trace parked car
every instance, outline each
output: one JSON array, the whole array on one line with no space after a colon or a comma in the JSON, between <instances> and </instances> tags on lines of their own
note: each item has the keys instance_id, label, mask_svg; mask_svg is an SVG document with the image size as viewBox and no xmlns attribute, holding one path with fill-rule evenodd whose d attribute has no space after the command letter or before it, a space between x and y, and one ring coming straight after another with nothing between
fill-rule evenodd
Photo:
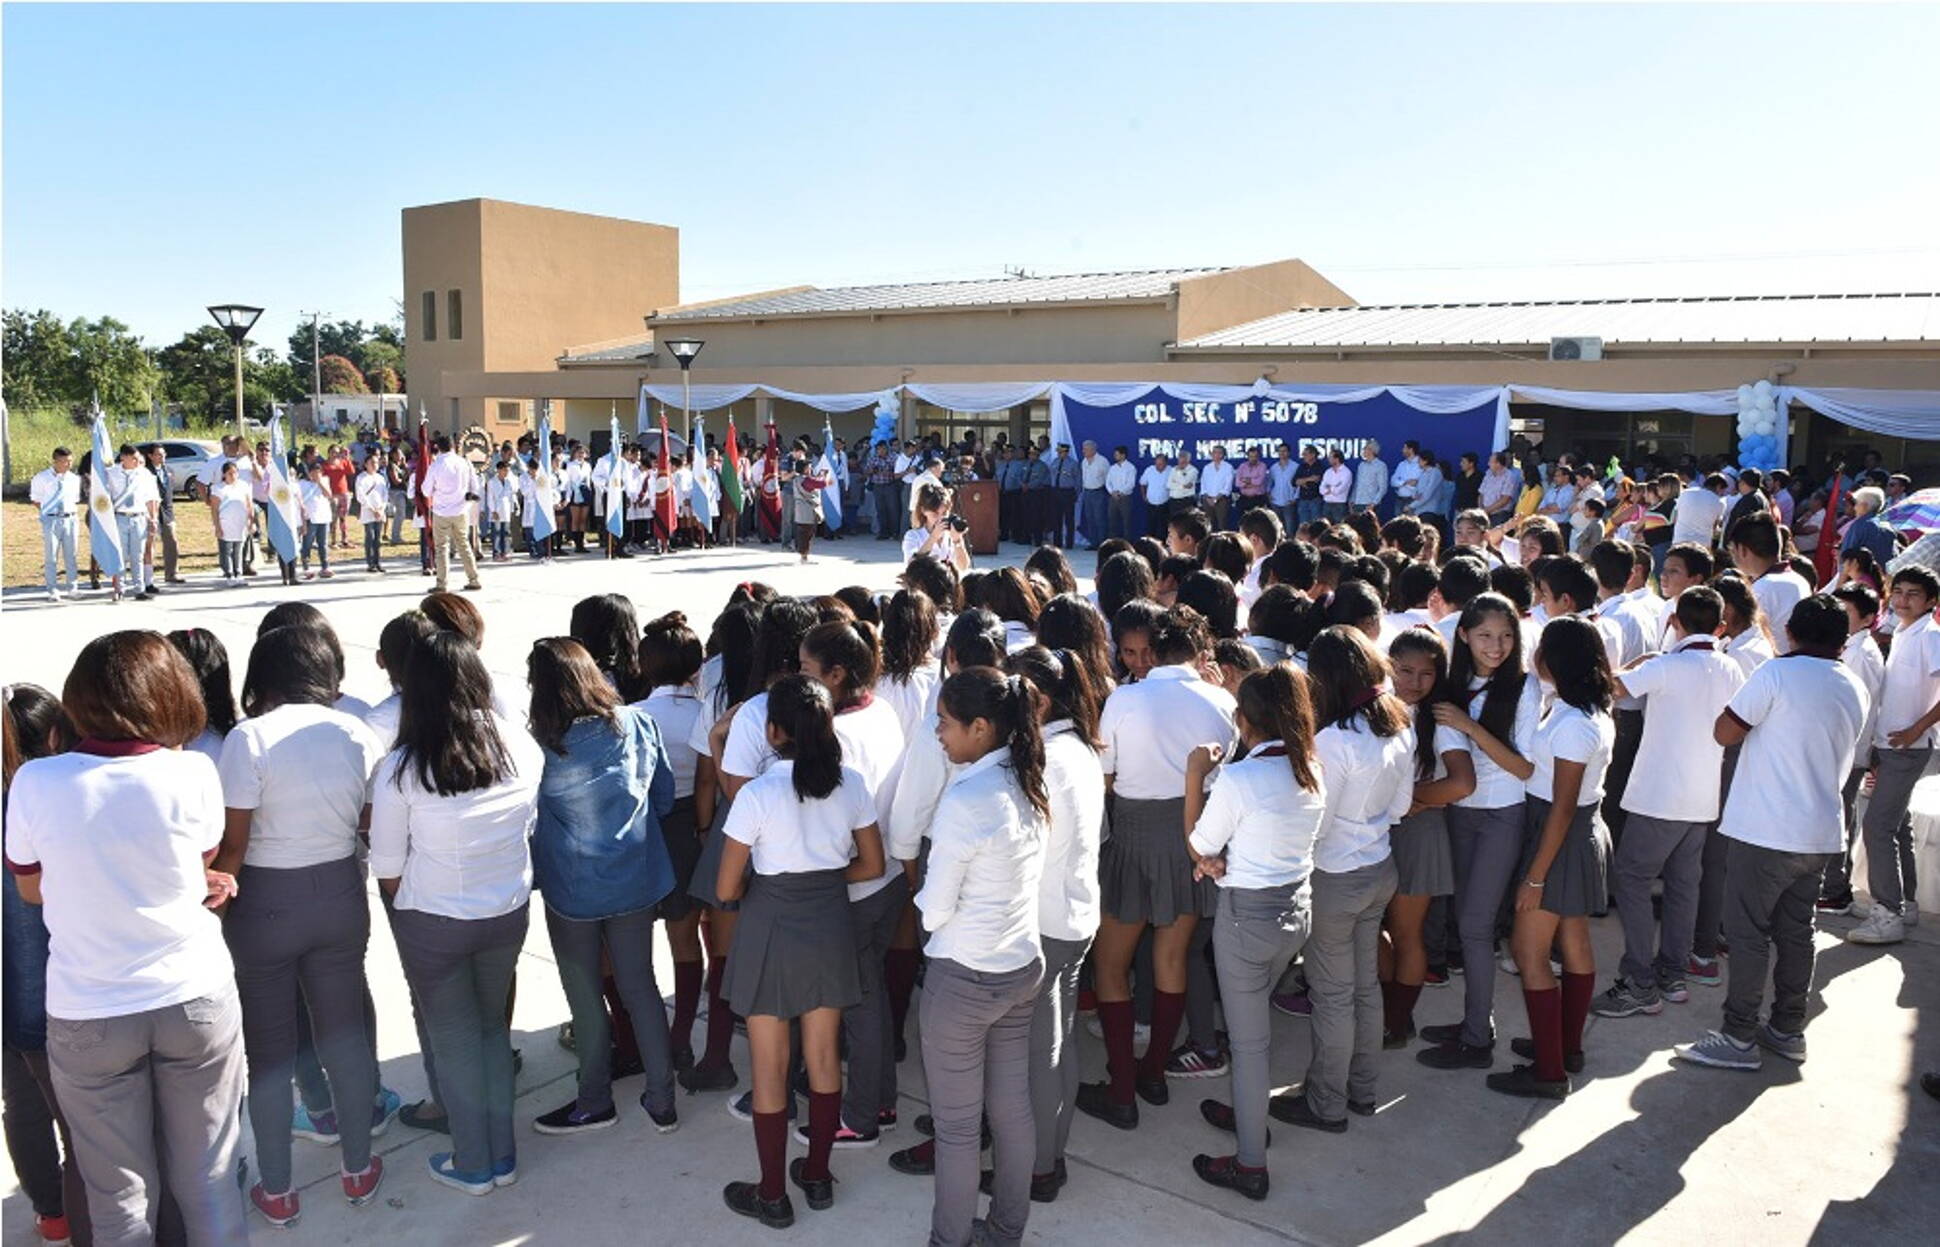
<instances>
[{"instance_id":1,"label":"parked car","mask_svg":"<svg viewBox=\"0 0 1940 1247\"><path fill-rule=\"evenodd\" d=\"M173 490L178 496L188 494L192 482L199 481L209 461L223 457L219 442L182 439L165 439L157 443L164 448L165 460Z\"/></svg>"}]
</instances>

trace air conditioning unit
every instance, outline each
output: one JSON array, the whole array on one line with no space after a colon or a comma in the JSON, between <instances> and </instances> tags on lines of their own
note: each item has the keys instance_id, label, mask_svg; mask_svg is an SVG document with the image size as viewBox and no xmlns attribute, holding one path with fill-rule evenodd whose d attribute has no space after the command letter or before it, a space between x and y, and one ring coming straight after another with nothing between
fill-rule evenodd
<instances>
[{"instance_id":1,"label":"air conditioning unit","mask_svg":"<svg viewBox=\"0 0 1940 1247\"><path fill-rule=\"evenodd\" d=\"M1548 355L1550 361L1593 361L1602 359L1603 339L1596 337L1556 337L1551 340Z\"/></svg>"}]
</instances>

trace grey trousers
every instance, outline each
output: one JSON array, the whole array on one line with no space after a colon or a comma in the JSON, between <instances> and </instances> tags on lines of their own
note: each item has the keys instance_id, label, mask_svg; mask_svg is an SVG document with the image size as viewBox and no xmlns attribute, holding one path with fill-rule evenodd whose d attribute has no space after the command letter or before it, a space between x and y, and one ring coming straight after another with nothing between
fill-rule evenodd
<instances>
[{"instance_id":1,"label":"grey trousers","mask_svg":"<svg viewBox=\"0 0 1940 1247\"><path fill-rule=\"evenodd\" d=\"M1868 858L1867 886L1874 903L1898 911L1903 907L1916 908L1916 867L1908 809L1913 788L1923 775L1933 752L1930 748L1906 749L1879 748L1875 755L1875 786L1861 827Z\"/></svg>"},{"instance_id":2,"label":"grey trousers","mask_svg":"<svg viewBox=\"0 0 1940 1247\"><path fill-rule=\"evenodd\" d=\"M1305 1100L1316 1115L1327 1121L1343 1119L1346 1101L1367 1102L1375 1097L1375 1063L1382 1046L1383 1020L1377 961L1380 930L1385 908L1398 887L1398 871L1391 856L1377 863L1339 874L1315 870L1312 876L1312 926L1304 957L1312 1007L1311 1022L1313 1050L1304 1085Z\"/></svg>"},{"instance_id":3,"label":"grey trousers","mask_svg":"<svg viewBox=\"0 0 1940 1247\"><path fill-rule=\"evenodd\" d=\"M330 1081L333 1101L348 1107L338 1120L344 1171L356 1173L369 1167L371 1114L357 1109L373 1101L378 1075L364 1009L367 991L364 964L369 935L369 902L357 859L350 858L305 868L278 869L244 866L238 874L239 889L223 927L235 966L249 1076L248 1109L264 1191L277 1195L291 1190L292 1081L299 1047L299 1014L307 1009L317 1055Z\"/></svg>"},{"instance_id":4,"label":"grey trousers","mask_svg":"<svg viewBox=\"0 0 1940 1247\"><path fill-rule=\"evenodd\" d=\"M876 1129L878 1110L896 1106L898 1093L893 1014L883 984L884 960L911 894L906 875L898 868L888 885L862 900L851 903L858 947L861 1000L843 1013L843 1027L848 1063L842 1110L844 1123L864 1135Z\"/></svg>"},{"instance_id":5,"label":"grey trousers","mask_svg":"<svg viewBox=\"0 0 1940 1247\"><path fill-rule=\"evenodd\" d=\"M1692 945L1692 956L1704 961L1714 961L1718 955L1719 940L1725 911L1728 873L1727 840L1720 834L1706 837L1703 849L1698 906ZM1721 811L1729 792L1742 746L1730 746L1725 749L1721 773Z\"/></svg>"},{"instance_id":6,"label":"grey trousers","mask_svg":"<svg viewBox=\"0 0 1940 1247\"><path fill-rule=\"evenodd\" d=\"M1647 989L1662 985L1669 978L1683 978L1695 927L1703 850L1707 836L1716 834L1707 823L1664 820L1640 814L1629 814L1624 838L1616 847L1611 878L1625 942L1619 973L1631 983ZM1651 883L1661 875L1664 882L1661 933L1653 913Z\"/></svg>"},{"instance_id":7,"label":"grey trousers","mask_svg":"<svg viewBox=\"0 0 1940 1247\"><path fill-rule=\"evenodd\" d=\"M577 1060L577 1108L586 1113L601 1113L612 1108L611 1028L602 991L601 951L605 950L622 1003L628 1012L645 1072L645 1092L655 1111L665 1112L675 1104L670 1028L653 967L653 934L656 911L651 907L607 919L574 921L548 907L544 908L547 930L573 1023Z\"/></svg>"},{"instance_id":8,"label":"grey trousers","mask_svg":"<svg viewBox=\"0 0 1940 1247\"><path fill-rule=\"evenodd\" d=\"M1803 1032L1814 967L1814 916L1819 882L1828 855L1786 853L1728 839L1728 900L1724 919L1731 950L1722 1030L1736 1040L1749 1043L1755 1036L1769 966L1773 990L1770 1021L1774 1029L1788 1035Z\"/></svg>"},{"instance_id":9,"label":"grey trousers","mask_svg":"<svg viewBox=\"0 0 1940 1247\"><path fill-rule=\"evenodd\" d=\"M1265 1166L1269 1087L1270 995L1281 974L1306 942L1312 921L1310 888L1304 882L1271 889L1221 888L1213 921L1215 958L1231 1048L1231 1095L1236 1124L1238 1163L1251 1169Z\"/></svg>"},{"instance_id":10,"label":"grey trousers","mask_svg":"<svg viewBox=\"0 0 1940 1247\"><path fill-rule=\"evenodd\" d=\"M155 1239L159 1176L164 1173L181 1212L188 1240L198 1247L247 1247L243 1196L235 1181L245 1069L240 1004L232 988L217 993L138 1014L87 1020L48 1019L48 1057L58 1104L70 1130L87 1195L95 1247L145 1247Z\"/></svg>"},{"instance_id":11,"label":"grey trousers","mask_svg":"<svg viewBox=\"0 0 1940 1247\"><path fill-rule=\"evenodd\" d=\"M1855 768L1849 775L1842 792L1842 805L1844 817L1844 835L1842 851L1829 859L1822 886L1821 895L1830 898L1847 898L1851 891L1852 844L1860 831L1856 805L1865 775L1869 768L1871 749L1863 746L1855 759Z\"/></svg>"},{"instance_id":12,"label":"grey trousers","mask_svg":"<svg viewBox=\"0 0 1940 1247\"><path fill-rule=\"evenodd\" d=\"M1031 1016L1044 968L1041 959L1017 970L993 973L973 970L945 957L928 962L920 1008L921 1039L935 1132L935 1190L930 1247L960 1247L971 1242L980 1184L980 1121L987 1117L992 1135L995 1178L985 1226L990 1242L1020 1242L1028 1215L1034 1133L1029 1082Z\"/></svg>"},{"instance_id":13,"label":"grey trousers","mask_svg":"<svg viewBox=\"0 0 1940 1247\"><path fill-rule=\"evenodd\" d=\"M527 904L507 914L480 920L455 919L408 909L394 910L393 926L405 975L420 1005L436 1057L441 1104L446 1111L453 1141L453 1165L460 1173L489 1173L495 1162L516 1156L513 1130L514 1072L506 1006L513 973L529 920Z\"/></svg>"},{"instance_id":14,"label":"grey trousers","mask_svg":"<svg viewBox=\"0 0 1940 1247\"><path fill-rule=\"evenodd\" d=\"M1454 903L1464 965L1464 1010L1462 1042L1479 1047L1493 1045L1492 1003L1495 983L1494 954L1496 915L1520 862L1523 830L1523 804L1493 809L1448 807L1447 820L1456 884Z\"/></svg>"},{"instance_id":15,"label":"grey trousers","mask_svg":"<svg viewBox=\"0 0 1940 1247\"><path fill-rule=\"evenodd\" d=\"M1034 1002L1030 1026L1030 1094L1036 1133L1034 1174L1051 1174L1064 1155L1075 1110L1075 1099L1081 1076L1081 1060L1074 1038L1079 973L1092 940L1065 940L1041 937L1045 971Z\"/></svg>"}]
</instances>

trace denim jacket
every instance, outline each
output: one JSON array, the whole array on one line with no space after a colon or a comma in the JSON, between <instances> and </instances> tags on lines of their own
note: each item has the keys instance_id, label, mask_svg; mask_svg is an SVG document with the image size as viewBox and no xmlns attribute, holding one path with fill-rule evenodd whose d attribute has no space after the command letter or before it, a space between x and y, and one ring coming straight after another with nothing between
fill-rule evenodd
<instances>
[{"instance_id":1,"label":"denim jacket","mask_svg":"<svg viewBox=\"0 0 1940 1247\"><path fill-rule=\"evenodd\" d=\"M549 908L569 919L591 921L650 908L673 889L674 877L660 822L675 806L675 779L658 727L648 713L633 707L620 707L617 734L596 718L575 722L564 735L564 755L546 749L531 849L536 884Z\"/></svg>"}]
</instances>

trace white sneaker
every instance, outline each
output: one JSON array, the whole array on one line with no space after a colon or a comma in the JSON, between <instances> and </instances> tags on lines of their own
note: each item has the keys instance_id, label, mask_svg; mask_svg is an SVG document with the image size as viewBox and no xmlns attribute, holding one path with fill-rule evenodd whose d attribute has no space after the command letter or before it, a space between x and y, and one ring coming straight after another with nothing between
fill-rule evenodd
<instances>
[{"instance_id":1,"label":"white sneaker","mask_svg":"<svg viewBox=\"0 0 1940 1247\"><path fill-rule=\"evenodd\" d=\"M1498 965L1500 970L1511 975L1519 975L1519 969L1515 960L1511 954L1504 952L1498 958Z\"/></svg>"},{"instance_id":2,"label":"white sneaker","mask_svg":"<svg viewBox=\"0 0 1940 1247\"><path fill-rule=\"evenodd\" d=\"M1875 906L1864 922L1846 933L1845 938L1848 942L1864 945L1882 945L1900 942L1904 939L1904 929L1901 917L1880 906Z\"/></svg>"}]
</instances>

